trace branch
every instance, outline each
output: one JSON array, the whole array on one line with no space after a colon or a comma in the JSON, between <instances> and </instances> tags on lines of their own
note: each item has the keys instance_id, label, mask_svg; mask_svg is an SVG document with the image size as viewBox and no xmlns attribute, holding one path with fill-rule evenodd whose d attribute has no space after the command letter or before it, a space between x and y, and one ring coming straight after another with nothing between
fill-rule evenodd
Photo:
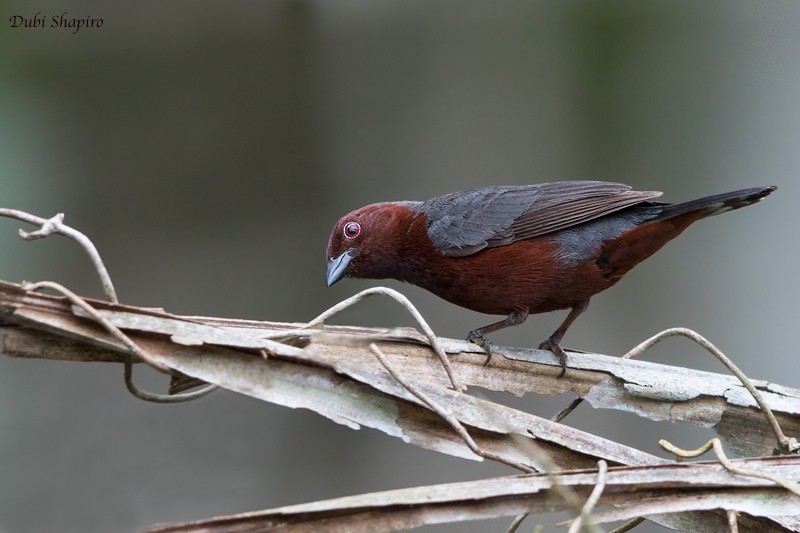
<instances>
[{"instance_id":1,"label":"branch","mask_svg":"<svg viewBox=\"0 0 800 533\"><path fill-rule=\"evenodd\" d=\"M150 533L187 533L210 531L217 533L239 531L279 531L336 530L354 532L389 531L442 523L569 509L569 505L554 494L554 481L586 496L597 487L598 475L596 469L555 475L553 480L542 474L497 478L378 492L180 524L157 526ZM667 513L682 512L681 530L706 531L727 528L726 515L691 514L698 509L731 509L749 513L741 519L741 531L781 531L781 527L751 518L769 515L791 515L796 513L800 500L790 492L775 488L770 481L731 475L721 464L712 462L631 468L625 467L609 468L605 474L602 494L597 496L596 505L615 505L617 509L590 515L594 523L604 523L632 518L644 514L663 524L671 524ZM795 457L772 457L735 461L736 465L797 479L800 475L800 461Z\"/></svg>"},{"instance_id":2,"label":"branch","mask_svg":"<svg viewBox=\"0 0 800 533\"><path fill-rule=\"evenodd\" d=\"M737 454L764 455L772 452L769 428L755 402L735 377L642 361L628 360L597 354L570 353L570 370L564 378L556 379L560 367L550 352L532 349L502 348L490 367L484 368L485 353L467 341L439 338L439 342L448 355L454 372L465 385L518 394L529 392L554 395L572 391L597 408L609 408L631 412L653 420L682 421L717 429L728 448ZM311 375L326 368L336 375L369 382L377 371L384 372L367 346L376 341L398 371L411 382L448 387L449 379L427 345L427 338L411 328L380 329L340 326L300 329L304 324L249 321L172 315L163 311L85 299L98 313L140 345L164 357L190 352L208 358L204 363L180 360L180 372L214 383L213 369L226 358L214 353L232 353L253 364L262 364L260 354L263 349L274 361L293 362ZM86 315L61 298L25 291L21 286L0 282L0 330L7 355L85 361L124 361L130 351L124 344L85 319ZM800 390L760 381L754 383L788 435L800 435ZM588 465L603 457L592 456ZM239 384L238 389L249 389L247 384Z\"/></svg>"}]
</instances>

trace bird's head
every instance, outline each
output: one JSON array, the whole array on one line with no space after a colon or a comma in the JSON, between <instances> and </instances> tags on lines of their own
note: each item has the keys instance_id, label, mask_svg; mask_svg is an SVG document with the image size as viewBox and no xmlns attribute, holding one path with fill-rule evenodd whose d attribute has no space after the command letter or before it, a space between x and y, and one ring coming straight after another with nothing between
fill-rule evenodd
<instances>
[{"instance_id":1,"label":"bird's head","mask_svg":"<svg viewBox=\"0 0 800 533\"><path fill-rule=\"evenodd\" d=\"M327 264L326 282L329 287L344 277L380 279L396 277L395 270L404 252L403 242L416 214L417 202L386 202L367 205L340 218L331 232L326 252Z\"/></svg>"}]
</instances>

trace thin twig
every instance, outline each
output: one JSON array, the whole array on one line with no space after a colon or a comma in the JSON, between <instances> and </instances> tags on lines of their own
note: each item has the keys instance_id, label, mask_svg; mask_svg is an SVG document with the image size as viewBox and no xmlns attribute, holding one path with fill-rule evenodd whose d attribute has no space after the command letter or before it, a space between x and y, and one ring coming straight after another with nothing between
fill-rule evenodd
<instances>
[{"instance_id":1,"label":"thin twig","mask_svg":"<svg viewBox=\"0 0 800 533\"><path fill-rule=\"evenodd\" d=\"M429 408L435 412L451 426L456 431L472 452L481 457L500 462L507 465L529 473L536 473L535 469L529 466L506 459L499 455L484 450L478 446L461 422L440 405L403 378L389 362L385 355L375 343L371 343L369 347L372 352L393 378L414 396Z\"/></svg>"},{"instance_id":2,"label":"thin twig","mask_svg":"<svg viewBox=\"0 0 800 533\"><path fill-rule=\"evenodd\" d=\"M724 452L721 442L718 438L713 438L702 446L694 450L684 450L663 439L659 440L659 445L667 451L679 457L688 458L693 458L706 453L709 449L713 449L720 463L729 471L742 476L759 478L768 480L773 482L788 490L794 494L800 497L800 485L776 474L743 468L734 465Z\"/></svg>"},{"instance_id":3,"label":"thin twig","mask_svg":"<svg viewBox=\"0 0 800 533\"><path fill-rule=\"evenodd\" d=\"M71 227L63 224L64 214L60 212L48 220L19 210L0 208L0 216L8 217L23 221L31 224L40 226L39 230L28 233L19 228L19 236L26 240L33 240L46 237L55 234L61 234L78 242L85 250L98 273L105 294L112 303L118 303L118 299L109 274L96 248L92 242L86 235Z\"/></svg>"},{"instance_id":4,"label":"thin twig","mask_svg":"<svg viewBox=\"0 0 800 533\"><path fill-rule=\"evenodd\" d=\"M635 357L659 342L669 337L677 335L687 337L705 349L715 357L739 379L742 384L752 396L767 420L778 442L778 448L784 453L797 453L800 449L800 442L795 438L789 438L783 432L776 418L760 393L745 374L726 356L712 343L696 332L687 328L678 327L665 330L648 339L635 347L622 357L626 359Z\"/></svg>"},{"instance_id":5,"label":"thin twig","mask_svg":"<svg viewBox=\"0 0 800 533\"><path fill-rule=\"evenodd\" d=\"M155 403L177 403L186 402L198 399L205 396L219 388L217 385L209 384L202 388L195 391L177 394L164 394L152 393L144 390L135 385L132 380L132 369L133 365L131 359L127 358L124 363L124 379L127 390L134 396L144 401Z\"/></svg>"},{"instance_id":6,"label":"thin twig","mask_svg":"<svg viewBox=\"0 0 800 533\"><path fill-rule=\"evenodd\" d=\"M440 360L454 390L463 392L467 389L458 383L448 358L437 337L421 314L405 296L397 291L386 287L374 287L360 292L340 302L327 310L309 322L304 328L313 327L322 323L327 319L370 296L377 295L384 295L396 301L409 312L419 325L429 342L432 348Z\"/></svg>"},{"instance_id":7,"label":"thin twig","mask_svg":"<svg viewBox=\"0 0 800 533\"><path fill-rule=\"evenodd\" d=\"M583 398L576 398L565 408L554 416L549 419L552 421L557 422L561 422L564 418L570 414L583 402Z\"/></svg>"},{"instance_id":8,"label":"thin twig","mask_svg":"<svg viewBox=\"0 0 800 533\"><path fill-rule=\"evenodd\" d=\"M22 285L26 290L33 291L48 288L61 294L82 310L113 336L126 346L131 353L155 368L166 373L171 373L171 369L165 366L143 350L124 333L84 300L68 289L57 283L49 281L42 281ZM149 393L138 388L131 382L131 362L127 361L125 369L125 381L129 391L136 396L144 400L165 403L174 403L192 400L205 395L216 389L216 385L211 385L200 390L188 393L173 395L162 395Z\"/></svg>"},{"instance_id":9,"label":"thin twig","mask_svg":"<svg viewBox=\"0 0 800 533\"><path fill-rule=\"evenodd\" d=\"M584 505L582 506L580 515L574 519L568 530L568 533L577 533L585 523L588 528L591 524L591 512L599 500L605 487L606 475L608 466L606 462L602 459L597 462L598 468L598 477L595 485Z\"/></svg>"},{"instance_id":10,"label":"thin twig","mask_svg":"<svg viewBox=\"0 0 800 533\"><path fill-rule=\"evenodd\" d=\"M516 516L506 531L506 533L515 533L524 520L526 519L529 513L524 513Z\"/></svg>"},{"instance_id":11,"label":"thin twig","mask_svg":"<svg viewBox=\"0 0 800 533\"><path fill-rule=\"evenodd\" d=\"M608 533L625 533L631 530L645 521L644 517L637 517L629 521L617 528L616 528Z\"/></svg>"},{"instance_id":12,"label":"thin twig","mask_svg":"<svg viewBox=\"0 0 800 533\"><path fill-rule=\"evenodd\" d=\"M728 510L727 513L728 524L730 533L739 533L738 524L737 511L733 510Z\"/></svg>"},{"instance_id":13,"label":"thin twig","mask_svg":"<svg viewBox=\"0 0 800 533\"><path fill-rule=\"evenodd\" d=\"M61 294L82 310L127 347L127 348L141 359L159 370L169 374L171 370L142 350L126 335L118 328L83 299L62 285L49 281L41 281L34 283L23 283L23 287L27 290L32 291L36 291L44 288L48 288Z\"/></svg>"}]
</instances>

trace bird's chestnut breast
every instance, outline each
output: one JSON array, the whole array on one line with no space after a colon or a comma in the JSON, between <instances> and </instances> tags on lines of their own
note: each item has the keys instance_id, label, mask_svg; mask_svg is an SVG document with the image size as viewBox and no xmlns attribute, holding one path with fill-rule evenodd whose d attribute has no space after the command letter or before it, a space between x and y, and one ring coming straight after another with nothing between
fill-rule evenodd
<instances>
[{"instance_id":1,"label":"bird's chestnut breast","mask_svg":"<svg viewBox=\"0 0 800 533\"><path fill-rule=\"evenodd\" d=\"M582 264L567 264L560 257L561 244L549 235L517 242L501 247L489 248L468 256L454 257L444 255L433 246L425 231L424 216L420 216L410 225L406 235L401 263L396 264L396 278L417 285L456 305L487 314L507 314L513 311L524 310L533 313L566 308L606 287L607 282L593 261Z\"/></svg>"}]
</instances>

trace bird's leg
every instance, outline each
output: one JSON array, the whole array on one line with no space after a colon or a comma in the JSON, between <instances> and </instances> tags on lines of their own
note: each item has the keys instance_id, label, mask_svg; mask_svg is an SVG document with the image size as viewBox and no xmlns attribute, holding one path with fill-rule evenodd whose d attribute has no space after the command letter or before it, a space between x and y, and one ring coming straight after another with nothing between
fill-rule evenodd
<instances>
[{"instance_id":1,"label":"bird's leg","mask_svg":"<svg viewBox=\"0 0 800 533\"><path fill-rule=\"evenodd\" d=\"M468 341L476 344L484 349L487 355L484 366L488 366L490 362L493 353L492 344L484 335L504 328L521 324L525 321L528 315L528 310L513 311L507 318L498 322L470 331L467 337Z\"/></svg>"},{"instance_id":2,"label":"bird's leg","mask_svg":"<svg viewBox=\"0 0 800 533\"><path fill-rule=\"evenodd\" d=\"M562 368L558 378L564 377L567 369L567 355L559 344L567 330L577 317L587 309L590 300L587 299L573 306L567 317L554 333L550 335L547 339L540 344L539 348L549 350L557 356L561 364Z\"/></svg>"}]
</instances>

